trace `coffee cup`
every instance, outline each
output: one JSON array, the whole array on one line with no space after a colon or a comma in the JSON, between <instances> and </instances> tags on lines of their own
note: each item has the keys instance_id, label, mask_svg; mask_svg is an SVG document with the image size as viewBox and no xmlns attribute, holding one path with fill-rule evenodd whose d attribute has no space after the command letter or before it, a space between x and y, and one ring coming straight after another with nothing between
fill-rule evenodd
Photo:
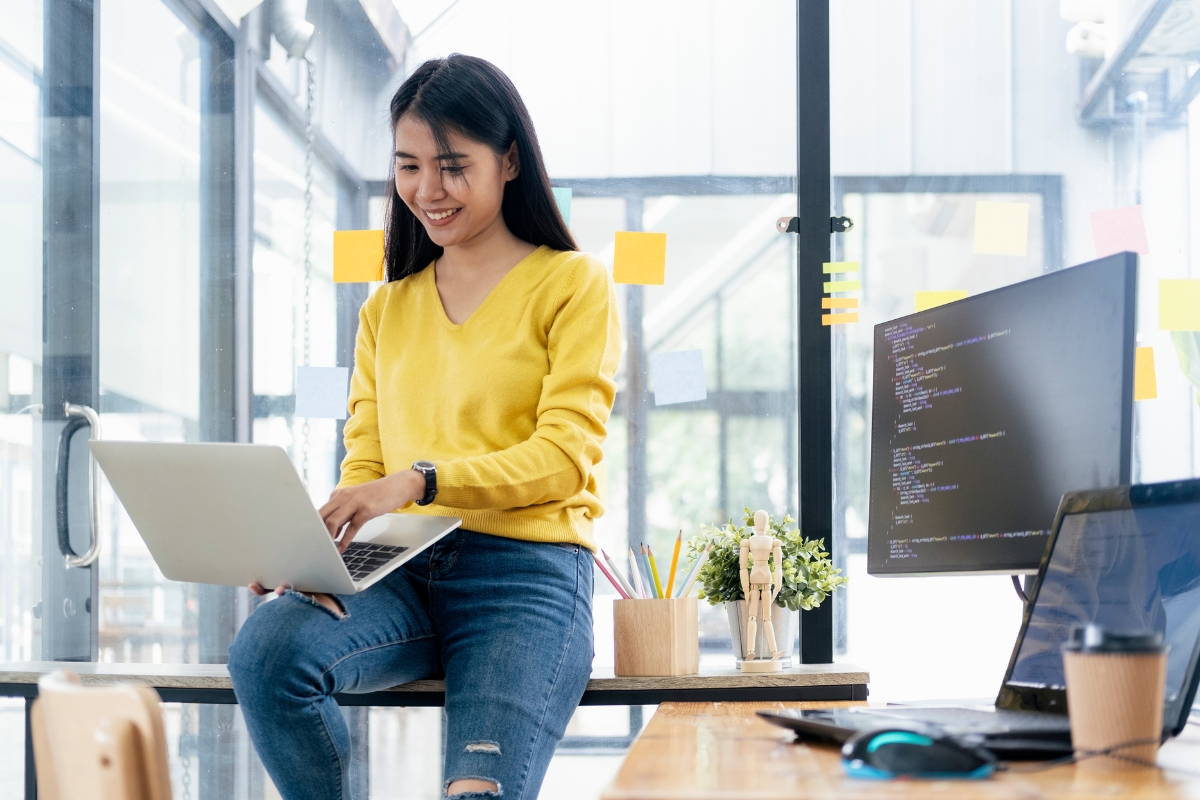
<instances>
[{"instance_id":1,"label":"coffee cup","mask_svg":"<svg viewBox=\"0 0 1200 800\"><path fill-rule=\"evenodd\" d=\"M1064 669L1072 743L1079 768L1088 771L1105 771L1153 766L1162 735L1164 695L1168 649L1160 633L1126 634L1107 631L1093 623L1083 628L1073 628L1068 643L1063 646Z\"/></svg>"}]
</instances>

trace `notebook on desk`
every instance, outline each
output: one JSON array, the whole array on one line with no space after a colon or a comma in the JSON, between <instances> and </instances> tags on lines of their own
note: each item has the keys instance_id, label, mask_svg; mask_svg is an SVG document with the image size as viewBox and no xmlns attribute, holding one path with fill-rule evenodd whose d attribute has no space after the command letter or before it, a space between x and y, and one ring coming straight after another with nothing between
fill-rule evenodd
<instances>
[{"instance_id":1,"label":"notebook on desk","mask_svg":"<svg viewBox=\"0 0 1200 800\"><path fill-rule=\"evenodd\" d=\"M1164 715L1164 737L1178 735L1187 723L1200 678L1200 479L1066 494L1062 499L997 699L993 707L901 707L854 709L759 711L766 720L794 730L799 736L842 743L860 730L884 727L907 727L944 734L981 736L986 746L1008 757L1056 757L1070 752L1070 734L1061 648L1073 627L1094 622L1112 631L1160 632L1169 646Z\"/></svg>"}]
</instances>

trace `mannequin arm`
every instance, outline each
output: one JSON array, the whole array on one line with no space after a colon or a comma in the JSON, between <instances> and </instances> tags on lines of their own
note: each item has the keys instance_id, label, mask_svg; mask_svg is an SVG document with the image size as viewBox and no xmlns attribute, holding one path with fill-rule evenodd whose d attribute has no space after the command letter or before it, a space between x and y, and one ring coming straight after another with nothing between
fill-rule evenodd
<instances>
[{"instance_id":1,"label":"mannequin arm","mask_svg":"<svg viewBox=\"0 0 1200 800\"><path fill-rule=\"evenodd\" d=\"M772 576L773 585L771 595L771 603L774 603L782 588L782 583L783 577L782 566L783 556L781 543L776 539L772 548L772 559L773 563Z\"/></svg>"}]
</instances>

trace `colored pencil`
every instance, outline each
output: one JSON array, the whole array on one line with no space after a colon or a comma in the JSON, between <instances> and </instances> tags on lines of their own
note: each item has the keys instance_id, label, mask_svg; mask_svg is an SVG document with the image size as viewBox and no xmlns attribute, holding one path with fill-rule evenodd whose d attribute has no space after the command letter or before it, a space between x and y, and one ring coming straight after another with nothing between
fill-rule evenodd
<instances>
[{"instance_id":1,"label":"colored pencil","mask_svg":"<svg viewBox=\"0 0 1200 800\"><path fill-rule=\"evenodd\" d=\"M620 584L625 593L627 598L631 598L635 596L635 592L633 588L625 578L607 552L601 549L601 554L610 571Z\"/></svg>"},{"instance_id":2,"label":"colored pencil","mask_svg":"<svg viewBox=\"0 0 1200 800\"><path fill-rule=\"evenodd\" d=\"M646 548L652 576L658 598L665 597L662 586L654 555L650 546L646 544Z\"/></svg>"},{"instance_id":3,"label":"colored pencil","mask_svg":"<svg viewBox=\"0 0 1200 800\"><path fill-rule=\"evenodd\" d=\"M626 593L623 588L613 575L609 571L599 557L592 553L596 565L599 569L624 599L630 599Z\"/></svg>"},{"instance_id":4,"label":"colored pencil","mask_svg":"<svg viewBox=\"0 0 1200 800\"><path fill-rule=\"evenodd\" d=\"M639 567L641 571L647 599L652 599L657 598L657 594L648 558L645 544L641 544L639 550Z\"/></svg>"},{"instance_id":5,"label":"colored pencil","mask_svg":"<svg viewBox=\"0 0 1200 800\"><path fill-rule=\"evenodd\" d=\"M668 582L665 596L672 598L676 572L678 565L681 547L682 537L682 529L680 529L674 547L673 554L668 576Z\"/></svg>"},{"instance_id":6,"label":"colored pencil","mask_svg":"<svg viewBox=\"0 0 1200 800\"><path fill-rule=\"evenodd\" d=\"M679 592L678 597L686 597L697 579L701 568L708 559L712 549L713 545L709 544L693 566Z\"/></svg>"},{"instance_id":7,"label":"colored pencil","mask_svg":"<svg viewBox=\"0 0 1200 800\"><path fill-rule=\"evenodd\" d=\"M637 596L641 599L646 599L646 592L643 584L637 559L632 548L628 548L628 555L630 575L630 579L635 585L637 589Z\"/></svg>"}]
</instances>

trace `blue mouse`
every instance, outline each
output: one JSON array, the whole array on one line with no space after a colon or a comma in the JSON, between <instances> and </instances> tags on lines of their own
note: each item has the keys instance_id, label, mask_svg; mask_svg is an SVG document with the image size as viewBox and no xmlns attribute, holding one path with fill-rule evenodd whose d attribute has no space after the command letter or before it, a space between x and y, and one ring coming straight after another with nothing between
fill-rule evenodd
<instances>
[{"instance_id":1,"label":"blue mouse","mask_svg":"<svg viewBox=\"0 0 1200 800\"><path fill-rule=\"evenodd\" d=\"M988 777L996 770L996 759L987 750L947 737L930 736L908 730L878 729L858 733L842 747L843 765L849 777L875 779L909 778L926 779L980 779Z\"/></svg>"}]
</instances>

